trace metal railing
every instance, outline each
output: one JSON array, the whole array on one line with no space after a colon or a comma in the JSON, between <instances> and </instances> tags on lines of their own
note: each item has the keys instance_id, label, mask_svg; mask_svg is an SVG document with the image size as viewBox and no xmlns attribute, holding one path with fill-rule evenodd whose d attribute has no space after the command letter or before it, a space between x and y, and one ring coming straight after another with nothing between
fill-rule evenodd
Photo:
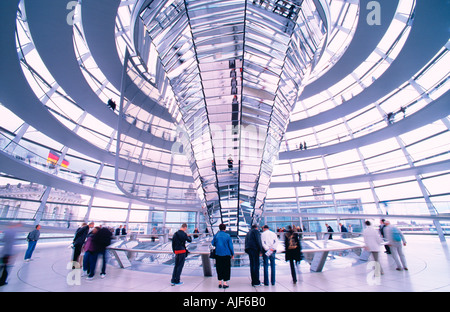
<instances>
[{"instance_id":1,"label":"metal railing","mask_svg":"<svg viewBox=\"0 0 450 312\"><path fill-rule=\"evenodd\" d=\"M311 271L316 272L321 272L324 266L330 252L338 252L350 250L354 250L356 253L361 252L365 245L363 239L357 239L363 234L359 233L339 232L332 232L333 235L345 237L345 238L329 240L329 232L304 232L301 236L309 236L318 238L308 241L315 244L311 244L306 241L302 243L302 252L307 260L311 265ZM136 258L138 254L169 255L174 255L172 249L166 244L167 234L155 234L153 235L140 235L139 238L163 237L163 244L159 244L153 249L131 248L127 246L123 247L109 246L108 249L118 263L119 267L124 268L131 267L132 264L130 259ZM191 251L189 247L193 244L187 246L190 255L200 256L203 270L204 276L212 276L212 266L210 257L209 259L210 251L209 247L212 237L197 239L197 246ZM242 243L235 243L235 251L234 255L241 257L246 255ZM277 252L284 252L284 239L281 238L279 243L282 248L278 248ZM188 235L199 235L195 233ZM138 245L137 240L135 246ZM351 234L351 237L346 236Z\"/></svg>"}]
</instances>

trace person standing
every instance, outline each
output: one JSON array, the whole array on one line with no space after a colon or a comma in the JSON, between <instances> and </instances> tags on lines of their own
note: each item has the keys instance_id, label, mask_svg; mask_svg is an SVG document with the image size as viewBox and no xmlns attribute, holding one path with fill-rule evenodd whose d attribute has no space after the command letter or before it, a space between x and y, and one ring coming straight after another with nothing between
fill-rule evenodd
<instances>
[{"instance_id":1,"label":"person standing","mask_svg":"<svg viewBox=\"0 0 450 312\"><path fill-rule=\"evenodd\" d=\"M115 232L115 236L120 236L121 235L122 225L121 225L117 228L116 228Z\"/></svg>"},{"instance_id":2,"label":"person standing","mask_svg":"<svg viewBox=\"0 0 450 312\"><path fill-rule=\"evenodd\" d=\"M73 257L72 261L75 262L79 262L79 258L84 244L90 229L94 227L94 222L90 222L88 226L85 222L80 228L77 229L77 230L74 237L73 244ZM75 270L75 265L73 262L73 267ZM79 265L78 268L80 267Z\"/></svg>"},{"instance_id":3,"label":"person standing","mask_svg":"<svg viewBox=\"0 0 450 312\"><path fill-rule=\"evenodd\" d=\"M106 276L106 271L107 255L106 248L111 244L112 234L111 230L106 227L102 227L100 228L99 228L96 234L93 238L93 243L95 244L97 253L98 256L102 256L102 266L101 270L100 277L103 278Z\"/></svg>"},{"instance_id":4,"label":"person standing","mask_svg":"<svg viewBox=\"0 0 450 312\"><path fill-rule=\"evenodd\" d=\"M347 228L341 223L339 223L340 232L344 232L342 233L347 232L348 232Z\"/></svg>"},{"instance_id":5,"label":"person standing","mask_svg":"<svg viewBox=\"0 0 450 312\"><path fill-rule=\"evenodd\" d=\"M290 225L288 231L285 235L285 261L289 261L290 265L291 274L294 284L297 283L296 266L301 260L301 244L297 233L294 232Z\"/></svg>"},{"instance_id":6,"label":"person standing","mask_svg":"<svg viewBox=\"0 0 450 312\"><path fill-rule=\"evenodd\" d=\"M181 275L187 254L187 250L185 246L186 242L192 242L192 239L186 234L187 228L187 224L183 223L180 229L173 235L172 242L172 249L175 254L175 263L171 280L171 286L175 286L184 284L180 280Z\"/></svg>"},{"instance_id":7,"label":"person standing","mask_svg":"<svg viewBox=\"0 0 450 312\"><path fill-rule=\"evenodd\" d=\"M247 234L245 238L245 251L249 256L250 265L251 281L251 286L259 286L261 285L259 276L260 262L259 258L263 250L261 239L261 235L256 224L253 224L251 230Z\"/></svg>"},{"instance_id":8,"label":"person standing","mask_svg":"<svg viewBox=\"0 0 450 312\"><path fill-rule=\"evenodd\" d=\"M379 272L380 274L384 274L381 265L379 261L379 254L380 246L383 241L378 231L373 227L371 225L370 221L365 221L366 227L363 232L363 236L365 244L365 249L373 255L374 261L378 263L379 267Z\"/></svg>"},{"instance_id":9,"label":"person standing","mask_svg":"<svg viewBox=\"0 0 450 312\"><path fill-rule=\"evenodd\" d=\"M234 253L233 244L230 235L225 232L226 228L226 224L219 224L219 231L214 237L211 244L215 246L216 258L216 269L217 275L219 282L219 288L223 288L225 289L230 286L226 283L230 280L231 268L231 261L234 257Z\"/></svg>"},{"instance_id":10,"label":"person standing","mask_svg":"<svg viewBox=\"0 0 450 312\"><path fill-rule=\"evenodd\" d=\"M333 238L331 233L335 232L334 231L330 225L326 224L325 225L326 229L327 227L327 232L331 234L327 234L329 235L329 238L328 239L332 240Z\"/></svg>"},{"instance_id":11,"label":"person standing","mask_svg":"<svg viewBox=\"0 0 450 312\"><path fill-rule=\"evenodd\" d=\"M346 227L341 223L339 223L339 228L341 233L343 233L342 236L342 238L346 238L348 237L347 233L348 231Z\"/></svg>"},{"instance_id":12,"label":"person standing","mask_svg":"<svg viewBox=\"0 0 450 312\"><path fill-rule=\"evenodd\" d=\"M152 242L156 242L155 241L157 237L158 232L156 228L157 227L153 227L151 234L155 236L152 236L151 238Z\"/></svg>"},{"instance_id":13,"label":"person standing","mask_svg":"<svg viewBox=\"0 0 450 312\"><path fill-rule=\"evenodd\" d=\"M29 262L35 249L38 239L39 241L41 225L36 225L34 230L29 233L27 237L28 245L28 247L25 254L24 260L27 262Z\"/></svg>"},{"instance_id":14,"label":"person standing","mask_svg":"<svg viewBox=\"0 0 450 312\"><path fill-rule=\"evenodd\" d=\"M403 246L406 246L406 241L404 236L402 232L395 226L391 225L389 221L385 221L385 233L390 249L393 258L397 266L396 270L400 271L403 269L408 270L405 256L403 252L402 244L403 242Z\"/></svg>"},{"instance_id":15,"label":"person standing","mask_svg":"<svg viewBox=\"0 0 450 312\"><path fill-rule=\"evenodd\" d=\"M380 222L380 233L383 239L386 241L386 236L384 230L386 226L385 221L385 219L381 219ZM384 244L385 248L387 254L391 254L390 248L388 244Z\"/></svg>"},{"instance_id":16,"label":"person standing","mask_svg":"<svg viewBox=\"0 0 450 312\"><path fill-rule=\"evenodd\" d=\"M269 229L268 225L263 225L263 232L261 236L262 245L264 250L263 256L264 278L264 285L269 286L269 273L268 275L269 267L269 263L270 261L271 273L271 284L275 286L275 279L276 275L275 268L275 257L277 249L278 243L278 238L276 234Z\"/></svg>"},{"instance_id":17,"label":"person standing","mask_svg":"<svg viewBox=\"0 0 450 312\"><path fill-rule=\"evenodd\" d=\"M230 155L227 161L228 165L228 169L229 171L233 170L233 160L231 156L232 155Z\"/></svg>"},{"instance_id":18,"label":"person standing","mask_svg":"<svg viewBox=\"0 0 450 312\"><path fill-rule=\"evenodd\" d=\"M195 228L193 233L198 234L200 233L198 228ZM196 239L200 236L198 235L194 235L193 238Z\"/></svg>"},{"instance_id":19,"label":"person standing","mask_svg":"<svg viewBox=\"0 0 450 312\"><path fill-rule=\"evenodd\" d=\"M100 228L99 227L95 227L88 235L86 242L84 247L85 251L83 262L83 269L86 273L88 275L86 279L88 280L92 280L94 278L97 261L98 255L97 248L94 241L94 238Z\"/></svg>"}]
</instances>

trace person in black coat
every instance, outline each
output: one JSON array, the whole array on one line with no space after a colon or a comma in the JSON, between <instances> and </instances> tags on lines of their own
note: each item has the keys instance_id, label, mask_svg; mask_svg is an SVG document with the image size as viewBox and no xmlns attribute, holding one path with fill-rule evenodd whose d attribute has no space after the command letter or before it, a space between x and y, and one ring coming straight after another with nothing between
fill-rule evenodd
<instances>
[{"instance_id":1,"label":"person in black coat","mask_svg":"<svg viewBox=\"0 0 450 312\"><path fill-rule=\"evenodd\" d=\"M180 280L180 278L186 257L187 255L186 242L192 242L192 239L186 234L187 228L187 224L183 223L180 229L173 235L172 242L172 249L175 254L175 264L172 276L171 283L172 286L180 285L184 284Z\"/></svg>"},{"instance_id":2,"label":"person in black coat","mask_svg":"<svg viewBox=\"0 0 450 312\"><path fill-rule=\"evenodd\" d=\"M82 248L90 229L94 227L94 222L92 222L88 225L84 223L80 228L77 229L73 241L73 249L74 249L73 253L73 257L72 261L74 262L78 262L79 261L79 257L81 253Z\"/></svg>"},{"instance_id":3,"label":"person in black coat","mask_svg":"<svg viewBox=\"0 0 450 312\"><path fill-rule=\"evenodd\" d=\"M294 232L291 226L288 226L288 231L285 235L285 261L289 261L290 265L291 273L294 284L297 282L296 270L296 266L301 260L301 245L298 234ZM295 260L295 265L294 263Z\"/></svg>"},{"instance_id":4,"label":"person in black coat","mask_svg":"<svg viewBox=\"0 0 450 312\"><path fill-rule=\"evenodd\" d=\"M348 231L346 227L341 223L339 223L340 232L344 233L348 233ZM342 237L343 238L347 238L348 236L347 234L343 234Z\"/></svg>"},{"instance_id":5,"label":"person in black coat","mask_svg":"<svg viewBox=\"0 0 450 312\"><path fill-rule=\"evenodd\" d=\"M387 240L384 231L386 226L385 221L386 221L385 219L381 219L380 222L380 228L379 230L382 237L385 241ZM384 245L385 249L385 253L390 254L391 254L390 248L388 244L386 244Z\"/></svg>"},{"instance_id":6,"label":"person in black coat","mask_svg":"<svg viewBox=\"0 0 450 312\"><path fill-rule=\"evenodd\" d=\"M247 234L245 238L245 252L249 255L250 265L250 269L252 284L252 286L261 286L259 275L260 265L260 260L259 258L263 251L263 248L261 240L261 235L259 231L257 225L252 225L251 230Z\"/></svg>"},{"instance_id":7,"label":"person in black coat","mask_svg":"<svg viewBox=\"0 0 450 312\"><path fill-rule=\"evenodd\" d=\"M104 278L106 274L106 267L107 257L106 248L111 244L112 234L111 230L105 227L101 227L93 238L93 243L95 244L97 251L98 255L102 255L102 267L100 277Z\"/></svg>"},{"instance_id":8,"label":"person in black coat","mask_svg":"<svg viewBox=\"0 0 450 312\"><path fill-rule=\"evenodd\" d=\"M329 239L332 240L333 238L331 233L333 233L331 232L335 232L334 231L331 226L330 226L327 224L325 224L326 228L327 228L327 232L328 232L330 233L329 235Z\"/></svg>"}]
</instances>

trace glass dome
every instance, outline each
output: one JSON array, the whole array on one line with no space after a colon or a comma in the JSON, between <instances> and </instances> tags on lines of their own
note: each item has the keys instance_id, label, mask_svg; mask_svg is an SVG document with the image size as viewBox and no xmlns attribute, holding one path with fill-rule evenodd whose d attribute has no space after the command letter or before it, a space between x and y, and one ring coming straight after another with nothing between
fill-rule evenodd
<instances>
[{"instance_id":1,"label":"glass dome","mask_svg":"<svg viewBox=\"0 0 450 312\"><path fill-rule=\"evenodd\" d=\"M387 1L380 4L376 1L254 1L246 0L212 1L150 1L90 0L62 2L21 0L1 2L1 52L0 123L1 221L20 220L31 223L39 222L62 226L70 218L73 223L97 219L112 225L123 224L140 233L154 228L176 228L183 222L203 230L219 222L226 222L241 234L251 222L269 223L273 228L295 223L314 231L318 221L354 223L356 213L359 219L389 216L413 225L419 222L436 228L442 239L441 218L450 212L450 163L449 74L450 70L448 5L410 0ZM257 137L236 130L249 125L260 131ZM248 145L254 149L247 159L240 158ZM228 158L234 159L231 172Z\"/></svg>"}]
</instances>

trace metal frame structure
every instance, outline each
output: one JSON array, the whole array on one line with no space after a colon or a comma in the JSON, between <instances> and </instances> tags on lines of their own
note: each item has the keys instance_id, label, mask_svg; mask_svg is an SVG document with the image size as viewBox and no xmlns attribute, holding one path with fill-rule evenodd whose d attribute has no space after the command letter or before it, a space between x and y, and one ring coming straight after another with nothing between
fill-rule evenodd
<instances>
[{"instance_id":1,"label":"metal frame structure","mask_svg":"<svg viewBox=\"0 0 450 312\"><path fill-rule=\"evenodd\" d=\"M206 7L219 4L237 14L247 14L236 29L241 35L243 77L249 82L238 82L238 126L265 121L270 128L277 120L278 126L265 133L261 149L270 153L259 158L254 184L261 188L249 190L239 187L238 197L244 200L255 198L245 216L234 223L237 232L245 232L245 226L260 217L263 202L280 203L309 201L315 197L310 188L317 185L324 187L324 197L335 202L347 198L360 198L366 215L399 215L425 217L433 221L441 240L445 240L440 224L447 222L441 217L450 210L449 169L449 76L448 5L420 0L380 1L379 12L367 8L368 1L307 1L313 7L329 8L312 14L326 23L325 48L317 54L316 65L302 82L305 86L302 93L290 104L292 111L281 114L282 106L270 105L258 108L256 102L245 100L256 96L244 88L253 84L271 90L263 80L276 75L245 57L265 55L267 60L275 61L277 54L266 50L281 32L265 32L263 26L274 30L290 11L279 12L279 17L266 19L280 1L180 1L180 6L188 9L186 14L177 16L190 25L188 37L204 36L186 50L181 46L167 60L159 55L153 40L144 40L149 32L140 28L148 8L167 1L131 1L108 0L58 1L7 0L0 3L2 29L0 59L2 68L0 93L1 111L0 170L3 184L36 183L81 194L85 199L79 220L111 218L111 223L152 224L150 214L194 213L197 225L223 221L225 204L234 191L221 182L221 171L211 170L211 159L226 172L228 154L217 153L220 145L206 141L216 138L215 122L233 122L232 104L226 114L215 113L208 96L207 79L203 61L218 55L220 41L233 36L222 22L219 35L201 23L214 20L199 13ZM182 95L195 96L198 90L202 91L197 105L208 111L198 126L189 128L189 114L177 99ZM196 76L186 74L184 84L174 81L166 67L178 63L182 56L190 56L174 70L192 62ZM47 159L48 150L56 150L71 163L69 168L50 168ZM235 161L233 166L239 166L236 183L241 187L252 173ZM30 200L34 216L41 216L46 202L43 198ZM4 220L11 219L5 205L20 206L20 197L4 198ZM197 158L197 148L204 142L215 158ZM105 105L110 98L118 103L123 96L122 116ZM200 145L185 144L181 139L192 138L202 132ZM124 64L128 64L126 90L121 89ZM193 77L200 80L200 89L189 89ZM118 178L123 191L115 183L115 167L124 174ZM368 18L379 13L379 24L369 23ZM276 114L262 109L273 106L282 118L276 118ZM258 24L257 13L264 17L265 25ZM126 49L130 52L129 62L124 62ZM38 218L22 217L26 221L37 222ZM119 123L123 126L120 137L116 129ZM182 145L189 157L179 154ZM245 11L232 9L243 4ZM223 53L229 50L231 46L223 45ZM294 213L301 213L300 204Z\"/></svg>"}]
</instances>

